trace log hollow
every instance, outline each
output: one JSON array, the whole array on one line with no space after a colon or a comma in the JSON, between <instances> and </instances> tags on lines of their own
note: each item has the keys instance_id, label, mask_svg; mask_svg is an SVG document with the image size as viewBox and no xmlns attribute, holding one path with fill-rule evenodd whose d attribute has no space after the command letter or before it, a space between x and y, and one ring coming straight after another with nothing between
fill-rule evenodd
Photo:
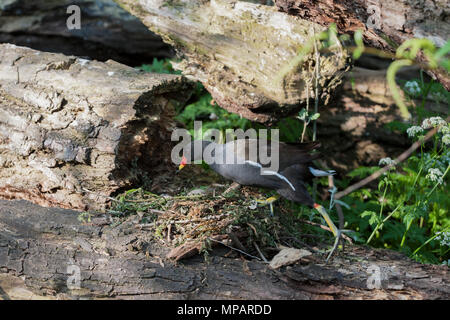
<instances>
[{"instance_id":1,"label":"log hollow","mask_svg":"<svg viewBox=\"0 0 450 320\"><path fill-rule=\"evenodd\" d=\"M175 107L188 99L193 89L193 84L180 76L155 74L149 74L112 61L98 62L57 54L45 53L4 43L0 49L0 198L23 198L47 205L55 205L83 210L104 208L110 195L119 190L137 184L141 185L152 176L157 168L171 166L170 154L172 145L170 137L175 124L173 119Z\"/></svg>"}]
</instances>

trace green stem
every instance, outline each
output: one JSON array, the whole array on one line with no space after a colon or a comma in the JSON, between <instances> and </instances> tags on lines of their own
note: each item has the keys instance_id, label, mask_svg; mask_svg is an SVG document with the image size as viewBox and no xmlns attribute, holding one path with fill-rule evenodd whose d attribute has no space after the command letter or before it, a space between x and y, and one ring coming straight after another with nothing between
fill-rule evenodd
<instances>
[{"instance_id":1,"label":"green stem","mask_svg":"<svg viewBox=\"0 0 450 320\"><path fill-rule=\"evenodd\" d=\"M407 59L403 59L392 62L388 68L387 73L387 82L391 92L394 100L399 108L402 115L404 119L410 119L411 115L408 110L403 100L398 87L395 80L395 75L401 67L408 66L412 65L412 61Z\"/></svg>"},{"instance_id":2,"label":"green stem","mask_svg":"<svg viewBox=\"0 0 450 320\"><path fill-rule=\"evenodd\" d=\"M376 226L376 227L370 236L366 243L367 244L369 244L375 234L380 227L382 227L385 222L399 209L401 205L399 204L382 222Z\"/></svg>"},{"instance_id":3,"label":"green stem","mask_svg":"<svg viewBox=\"0 0 450 320\"><path fill-rule=\"evenodd\" d=\"M384 204L384 202L388 186L386 183L386 187L383 194L381 202L381 206L379 216L381 219L383 210Z\"/></svg>"},{"instance_id":4,"label":"green stem","mask_svg":"<svg viewBox=\"0 0 450 320\"><path fill-rule=\"evenodd\" d=\"M307 81L306 88L307 93L306 108L306 113L307 117L303 120L303 129L301 137L301 141L302 143L304 142L304 138L306 131L306 129L309 123L309 88L309 84Z\"/></svg>"},{"instance_id":5,"label":"green stem","mask_svg":"<svg viewBox=\"0 0 450 320\"><path fill-rule=\"evenodd\" d=\"M316 42L314 42L314 47L316 59L315 78L315 99L314 110L314 114L318 114L319 96L319 88L320 68L320 55L318 51ZM317 119L315 119L313 125L313 141L316 141L317 137Z\"/></svg>"},{"instance_id":6,"label":"green stem","mask_svg":"<svg viewBox=\"0 0 450 320\"><path fill-rule=\"evenodd\" d=\"M430 242L435 239L438 235L438 233L435 234L435 235L430 238L419 247L412 253L411 257L413 256L425 246ZM445 232L450 229L450 227L448 227L441 232Z\"/></svg>"},{"instance_id":7,"label":"green stem","mask_svg":"<svg viewBox=\"0 0 450 320\"><path fill-rule=\"evenodd\" d=\"M406 229L402 238L400 245L400 247L404 247L403 246L406 240L406 236L411 226L413 221L414 221L414 219L409 221Z\"/></svg>"}]
</instances>

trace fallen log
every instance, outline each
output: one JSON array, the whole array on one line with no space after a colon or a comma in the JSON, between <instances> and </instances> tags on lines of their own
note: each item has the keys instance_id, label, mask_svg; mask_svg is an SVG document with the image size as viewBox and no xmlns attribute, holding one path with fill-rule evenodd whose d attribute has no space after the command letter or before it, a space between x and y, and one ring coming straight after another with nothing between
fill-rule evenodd
<instances>
[{"instance_id":1,"label":"fallen log","mask_svg":"<svg viewBox=\"0 0 450 320\"><path fill-rule=\"evenodd\" d=\"M175 124L173 119L175 106L186 101L193 89L193 84L179 76L171 75L149 74L112 61L102 62L90 61L58 54L45 53L4 43L0 48L0 196L7 199L24 198L46 205L55 205L83 210L104 208L109 201L108 197L116 191L152 178L153 173L160 168L170 166L171 132Z\"/></svg>"},{"instance_id":2,"label":"fallen log","mask_svg":"<svg viewBox=\"0 0 450 320\"><path fill-rule=\"evenodd\" d=\"M310 99L315 97L314 87L316 80L315 65L320 62L319 91L321 102L326 103L331 94L348 68L348 55L337 39L326 53L321 53L318 59L312 50L305 54L299 63L291 65L299 53L300 47L305 46L315 34L319 33L326 28L315 23L286 15L277 11L274 7L239 1L212 0L210 1L114 0L125 9L135 15L148 27L157 34L161 35L164 41L172 45L183 60L173 66L181 70L189 79L200 80L220 106L251 120L266 123L299 110Z\"/></svg>"},{"instance_id":3,"label":"fallen log","mask_svg":"<svg viewBox=\"0 0 450 320\"><path fill-rule=\"evenodd\" d=\"M55 1L41 0L28 1L16 0L0 0L0 43L9 43L32 48L37 50L91 58L96 60L103 61L110 59L133 66L151 62L154 57L163 58L173 56L174 52L161 38L146 28L139 20L122 9L112 0L59 0ZM80 29L68 29L67 22L73 22L74 11L67 12L70 6L78 6L80 10Z\"/></svg>"},{"instance_id":4,"label":"fallen log","mask_svg":"<svg viewBox=\"0 0 450 320\"><path fill-rule=\"evenodd\" d=\"M228 248L218 248L211 252L207 264L200 255L178 263L165 258L170 249L157 244L153 234L138 229L133 217L117 227L110 226L106 215L93 216L89 222L81 223L77 212L56 208L43 208L25 201L10 201L0 200L0 274L0 297L7 299L12 296L5 280L18 277L25 279L24 286L35 293L61 299L96 298L143 299L357 299L450 299L450 284L447 266L425 265L414 262L400 253L387 250L376 250L362 246L348 246L326 266L322 256L309 255L294 264L273 269L263 262L244 259L238 255L230 253Z\"/></svg>"},{"instance_id":5,"label":"fallen log","mask_svg":"<svg viewBox=\"0 0 450 320\"><path fill-rule=\"evenodd\" d=\"M366 44L372 47L393 53L399 45L410 38L426 38L432 41L438 47L442 47L447 43L450 30L449 14L450 10L450 4L447 0L427 1L378 0L338 1L334 0L275 0L275 4L281 11L319 24L327 27L332 23L336 24L339 32L352 35L356 30L361 30ZM450 91L450 78L448 72L442 69L428 71L431 75L443 84L446 89ZM425 56L419 56L419 61L426 62Z\"/></svg>"}]
</instances>

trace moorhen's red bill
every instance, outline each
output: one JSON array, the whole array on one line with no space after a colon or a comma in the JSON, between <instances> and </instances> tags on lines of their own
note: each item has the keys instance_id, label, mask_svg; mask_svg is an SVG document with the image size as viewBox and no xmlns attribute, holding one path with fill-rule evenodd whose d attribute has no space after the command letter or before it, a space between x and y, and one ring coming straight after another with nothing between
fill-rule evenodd
<instances>
[{"instance_id":1,"label":"moorhen's red bill","mask_svg":"<svg viewBox=\"0 0 450 320\"><path fill-rule=\"evenodd\" d=\"M279 142L278 150L274 150L271 143L263 143L256 139L239 139L223 144L217 144L213 142L202 140L191 141L186 147L179 167L180 171L184 166L197 160L203 160L204 151L220 161L208 163L213 170L224 177L242 185L255 186L276 190L278 194L289 200L306 205L319 211L324 218L336 238L335 244L327 260L331 257L339 242L341 231L334 224L323 207L313 201L306 188L305 182L309 181L315 176L326 176L334 174L334 171L324 171L312 168L312 160L318 158L320 154L311 154L311 152L319 147L319 142L290 144ZM277 171L270 170L270 163L264 164L268 161L261 161L259 154L271 156L275 151L278 151L279 166Z\"/></svg>"}]
</instances>

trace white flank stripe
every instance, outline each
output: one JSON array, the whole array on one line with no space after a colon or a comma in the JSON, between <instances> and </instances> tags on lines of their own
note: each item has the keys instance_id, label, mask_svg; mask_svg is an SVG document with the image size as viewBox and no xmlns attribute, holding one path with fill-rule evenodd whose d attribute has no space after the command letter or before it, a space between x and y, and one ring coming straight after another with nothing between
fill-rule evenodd
<instances>
[{"instance_id":1,"label":"white flank stripe","mask_svg":"<svg viewBox=\"0 0 450 320\"><path fill-rule=\"evenodd\" d=\"M288 183L289 185L293 190L294 191L296 190L292 184L286 177L282 175L277 172L268 170L264 170L263 173L268 173L266 174L274 175ZM248 160L244 162L247 163L255 167L262 168L262 165L258 163L251 161Z\"/></svg>"},{"instance_id":2,"label":"white flank stripe","mask_svg":"<svg viewBox=\"0 0 450 320\"><path fill-rule=\"evenodd\" d=\"M244 162L247 163L255 167L262 168L262 165L258 163L248 160Z\"/></svg>"},{"instance_id":3,"label":"white flank stripe","mask_svg":"<svg viewBox=\"0 0 450 320\"><path fill-rule=\"evenodd\" d=\"M289 184L289 185L293 190L294 191L296 190L289 180L284 176L274 171L265 170L262 172L270 174L275 175Z\"/></svg>"}]
</instances>

